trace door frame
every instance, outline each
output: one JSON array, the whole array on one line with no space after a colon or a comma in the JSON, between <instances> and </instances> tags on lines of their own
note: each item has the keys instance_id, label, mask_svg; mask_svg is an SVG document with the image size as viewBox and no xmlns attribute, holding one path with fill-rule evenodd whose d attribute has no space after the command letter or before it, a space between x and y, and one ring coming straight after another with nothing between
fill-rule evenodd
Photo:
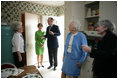
<instances>
[{"instance_id":1,"label":"door frame","mask_svg":"<svg viewBox=\"0 0 118 79\"><path fill-rule=\"evenodd\" d=\"M21 20L23 29L23 33L22 33L25 41L25 13L21 13ZM27 62L26 59L26 50L24 53L24 64L25 66Z\"/></svg>"}]
</instances>

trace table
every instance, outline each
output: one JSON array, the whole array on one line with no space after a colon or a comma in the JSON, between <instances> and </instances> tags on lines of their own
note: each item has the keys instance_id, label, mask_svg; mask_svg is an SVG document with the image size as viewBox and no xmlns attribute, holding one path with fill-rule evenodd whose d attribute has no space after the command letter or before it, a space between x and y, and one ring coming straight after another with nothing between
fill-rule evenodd
<instances>
[{"instance_id":1,"label":"table","mask_svg":"<svg viewBox=\"0 0 118 79\"><path fill-rule=\"evenodd\" d=\"M43 77L38 70L39 69L35 69L37 68L33 65L29 66L26 66L18 68L21 69L25 70L20 74L17 76L11 76L8 78L21 78L27 74L25 73L32 73L30 74L35 73L37 72L37 74L39 74L43 79Z\"/></svg>"}]
</instances>

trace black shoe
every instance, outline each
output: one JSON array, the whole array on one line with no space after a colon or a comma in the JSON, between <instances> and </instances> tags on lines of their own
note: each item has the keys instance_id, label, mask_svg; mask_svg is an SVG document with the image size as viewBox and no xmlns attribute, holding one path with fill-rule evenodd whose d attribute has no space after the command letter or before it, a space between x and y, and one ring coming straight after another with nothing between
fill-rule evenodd
<instances>
[{"instance_id":1,"label":"black shoe","mask_svg":"<svg viewBox=\"0 0 118 79\"><path fill-rule=\"evenodd\" d=\"M49 69L53 66L50 66L46 69Z\"/></svg>"},{"instance_id":2,"label":"black shoe","mask_svg":"<svg viewBox=\"0 0 118 79\"><path fill-rule=\"evenodd\" d=\"M37 67L40 68L40 66Z\"/></svg>"},{"instance_id":3,"label":"black shoe","mask_svg":"<svg viewBox=\"0 0 118 79\"><path fill-rule=\"evenodd\" d=\"M44 67L43 64L41 67L45 68Z\"/></svg>"},{"instance_id":4,"label":"black shoe","mask_svg":"<svg viewBox=\"0 0 118 79\"><path fill-rule=\"evenodd\" d=\"M56 67L54 67L54 72L56 69Z\"/></svg>"}]
</instances>

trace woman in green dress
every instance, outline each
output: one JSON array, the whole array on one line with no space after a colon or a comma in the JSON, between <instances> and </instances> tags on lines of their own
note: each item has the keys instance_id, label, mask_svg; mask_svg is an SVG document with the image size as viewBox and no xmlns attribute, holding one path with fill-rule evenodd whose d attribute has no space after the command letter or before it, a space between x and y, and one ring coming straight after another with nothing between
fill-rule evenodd
<instances>
[{"instance_id":1,"label":"woman in green dress","mask_svg":"<svg viewBox=\"0 0 118 79\"><path fill-rule=\"evenodd\" d=\"M37 56L38 68L40 68L39 63L39 57L41 57L41 63L40 61L41 67L45 67L42 65L43 60L44 46L45 40L47 39L42 39L40 38L46 34L43 30L42 32L42 28L43 26L40 22L38 25L38 31L35 32L35 48Z\"/></svg>"}]
</instances>

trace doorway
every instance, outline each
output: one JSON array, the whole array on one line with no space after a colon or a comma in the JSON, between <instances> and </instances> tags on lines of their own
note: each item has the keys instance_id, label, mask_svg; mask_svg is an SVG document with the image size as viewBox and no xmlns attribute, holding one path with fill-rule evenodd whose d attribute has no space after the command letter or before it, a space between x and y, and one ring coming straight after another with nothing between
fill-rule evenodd
<instances>
[{"instance_id":1,"label":"doorway","mask_svg":"<svg viewBox=\"0 0 118 79\"><path fill-rule=\"evenodd\" d=\"M54 24L59 26L59 27L61 34L62 35L58 36L58 39L59 45L57 57L58 57L58 65L56 71L53 70L53 66L51 69L47 69L47 68L50 64L49 63L48 51L47 46L47 42L45 42L44 58L44 63L43 63L45 67L43 68L38 68L38 69L42 75L44 79L45 78L60 78L61 70L63 61L62 61L64 50L64 15L60 16L57 16L59 17L53 16L42 16L42 22L44 27L43 28L46 32L46 29L48 25L47 21L48 17L53 17L54 19Z\"/></svg>"},{"instance_id":2,"label":"doorway","mask_svg":"<svg viewBox=\"0 0 118 79\"><path fill-rule=\"evenodd\" d=\"M64 50L64 17L63 15L58 17L54 16L42 16L42 17L39 15L34 14L30 13L25 13L25 24L24 22L25 26L24 24L25 28L25 33L26 49L26 63L27 67L29 65L36 65L37 63L37 57L35 51L35 32L38 30L37 25L40 21L43 25L44 26L42 30L45 31L47 30L45 29L49 26L48 25L47 21L48 17L53 17L54 19L54 24L58 25L60 30L61 34L58 38L59 43L58 54L58 64L61 64L62 62L62 58ZM45 43L44 47L45 45L44 56L44 62L48 62L49 61L48 56L47 41L47 39Z\"/></svg>"}]
</instances>

